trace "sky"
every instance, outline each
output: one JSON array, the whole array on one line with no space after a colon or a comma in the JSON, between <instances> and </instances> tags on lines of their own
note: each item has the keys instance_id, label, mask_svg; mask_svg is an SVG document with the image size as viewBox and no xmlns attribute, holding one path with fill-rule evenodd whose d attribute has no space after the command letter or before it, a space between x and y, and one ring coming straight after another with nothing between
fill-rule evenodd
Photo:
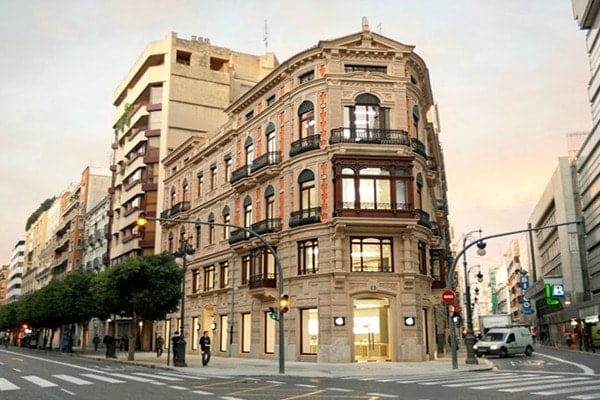
<instances>
[{"instance_id":1,"label":"sky","mask_svg":"<svg viewBox=\"0 0 600 400\"><path fill-rule=\"evenodd\" d=\"M461 235L481 228L484 236L526 228L529 216L557 166L558 157L567 155L566 133L590 131L592 123L587 90L590 73L584 34L574 19L570 0L351 0L306 0L301 2L284 0L79 0L1 0L0 5L0 41L2 88L0 92L0 150L0 222L0 264L8 264L15 244L24 233L26 221L45 199L59 194L73 182L77 182L86 166L108 167L111 160L112 93L149 42L163 39L172 31L180 37L202 36L210 39L211 44L251 54L273 51L280 62L320 42L361 31L363 16L367 18L372 31L413 47L429 68L432 91L439 110L441 143L444 151L450 216L456 243L462 244ZM468 252L469 261L488 267L499 264L513 235L488 241L488 255L481 258Z\"/></svg>"}]
</instances>

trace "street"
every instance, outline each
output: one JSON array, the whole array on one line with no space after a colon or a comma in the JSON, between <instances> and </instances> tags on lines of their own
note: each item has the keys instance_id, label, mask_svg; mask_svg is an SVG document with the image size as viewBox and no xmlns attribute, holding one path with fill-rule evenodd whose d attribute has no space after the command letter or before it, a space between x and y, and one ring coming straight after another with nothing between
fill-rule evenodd
<instances>
[{"instance_id":1,"label":"street","mask_svg":"<svg viewBox=\"0 0 600 400\"><path fill-rule=\"evenodd\" d=\"M383 377L350 375L331 378L302 377L285 375L277 376L253 376L254 371L248 370L248 376L217 376L199 373L192 375L183 370L143 366L131 363L99 360L70 355L10 347L8 350L0 349L0 398L47 399L57 400L77 398L95 400L122 398L135 400L194 399L250 400L303 399L327 400L354 399L376 400L385 399L401 399L412 400L457 398L464 399L519 399L543 396L544 399L572 399L577 400L600 399L600 355L552 348L539 348L532 357L519 356L504 358L490 358L497 368L493 370L470 372L463 369Z\"/></svg>"}]
</instances>

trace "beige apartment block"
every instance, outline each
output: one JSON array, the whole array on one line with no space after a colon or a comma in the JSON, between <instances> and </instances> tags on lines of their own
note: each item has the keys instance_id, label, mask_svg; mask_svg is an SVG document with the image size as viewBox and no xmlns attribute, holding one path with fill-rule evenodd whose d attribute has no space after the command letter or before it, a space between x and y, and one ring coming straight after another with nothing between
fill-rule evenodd
<instances>
[{"instance_id":1,"label":"beige apartment block","mask_svg":"<svg viewBox=\"0 0 600 400\"><path fill-rule=\"evenodd\" d=\"M109 257L114 264L129 256L139 254L150 254L154 252L155 237L154 223L149 224L143 235L138 231L135 221L140 210L144 210L150 215L160 215L162 203L156 200L164 196L162 183L165 173L160 161L191 136L207 139L216 128L228 120L223 110L272 70L278 63L273 54L258 56L235 52L225 48L212 46L207 39L193 36L191 40L179 38L172 32L165 39L150 43L142 53L114 92L113 101L115 108L113 126L115 135L113 144L114 160L112 165L113 179L109 192L111 196Z\"/></svg>"},{"instance_id":2,"label":"beige apartment block","mask_svg":"<svg viewBox=\"0 0 600 400\"><path fill-rule=\"evenodd\" d=\"M7 300L6 296L8 280L9 270L9 265L7 264L5 265L1 265L0 268L0 304L6 304Z\"/></svg>"},{"instance_id":3,"label":"beige apartment block","mask_svg":"<svg viewBox=\"0 0 600 400\"><path fill-rule=\"evenodd\" d=\"M36 278L36 274L41 270L42 252L46 246L47 241L48 211L44 211L27 227L25 237L25 260L24 271L22 279L22 294L29 294L39 289Z\"/></svg>"},{"instance_id":4,"label":"beige apartment block","mask_svg":"<svg viewBox=\"0 0 600 400\"><path fill-rule=\"evenodd\" d=\"M288 59L226 108L226 123L210 134L195 134L162 159L164 179L157 181L163 189L157 200L161 218L203 222L203 224L168 221L159 224L156 252L180 250L182 238L196 250L186 265L184 326L188 353L197 350L198 332L211 330L214 356L277 359L279 348L277 324L270 316L271 309L277 309L280 289L290 296L291 304L284 321L285 359L314 362L407 361L431 360L444 351L447 335L445 306L441 303L450 253L444 162L440 143L436 108L425 63L409 46L370 31L366 20L360 32L332 40L326 40ZM155 332L168 338L179 322L177 317L156 325ZM282 267L283 288L279 288L276 256ZM275 251L274 255L255 234L267 241Z\"/></svg>"}]
</instances>

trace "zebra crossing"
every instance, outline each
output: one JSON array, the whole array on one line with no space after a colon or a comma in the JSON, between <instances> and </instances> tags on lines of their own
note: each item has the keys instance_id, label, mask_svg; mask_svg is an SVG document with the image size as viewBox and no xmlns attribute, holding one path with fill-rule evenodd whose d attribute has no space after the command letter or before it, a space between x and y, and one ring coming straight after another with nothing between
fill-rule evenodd
<instances>
[{"instance_id":1,"label":"zebra crossing","mask_svg":"<svg viewBox=\"0 0 600 400\"><path fill-rule=\"evenodd\" d=\"M58 387L66 384L71 385L80 386L98 384L120 384L132 381L146 383L156 385L168 385L177 382L204 380L208 378L194 376L180 375L172 373L156 373L152 374L140 372L124 373L99 371L98 373L56 374L44 377L32 375L24 375L11 380L0 376L0 392L16 391L22 388L25 384L29 384L44 388ZM174 388L181 388L176 386L171 386Z\"/></svg>"},{"instance_id":2,"label":"zebra crossing","mask_svg":"<svg viewBox=\"0 0 600 400\"><path fill-rule=\"evenodd\" d=\"M429 386L439 386L451 388L465 388L480 391L491 390L506 393L518 393L541 396L561 396L561 399L586 400L600 399L600 375L568 375L562 374L515 372L477 372L466 375L447 374L433 375L421 375L407 376L401 379L393 379L400 384L405 384Z\"/></svg>"}]
</instances>

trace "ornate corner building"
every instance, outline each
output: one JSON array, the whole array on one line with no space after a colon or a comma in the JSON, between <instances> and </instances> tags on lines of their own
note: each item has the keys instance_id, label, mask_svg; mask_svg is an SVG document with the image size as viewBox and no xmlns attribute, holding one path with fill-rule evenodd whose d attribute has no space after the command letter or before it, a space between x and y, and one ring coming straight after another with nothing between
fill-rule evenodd
<instances>
[{"instance_id":1,"label":"ornate corner building","mask_svg":"<svg viewBox=\"0 0 600 400\"><path fill-rule=\"evenodd\" d=\"M224 123L213 130L191 136L162 154L159 166L163 178L156 181L158 194L149 210L150 196L144 196L138 206L152 216L205 223L149 223L145 230L137 233L135 247L141 255L143 244L152 242L155 253L178 250L182 236L196 249L187 265L184 332L193 332L187 351L196 350L199 331L212 329L214 355L274 359L278 350L277 324L270 312L278 307L278 258L283 272L284 292L289 295L291 305L285 316L285 358L311 362L416 361L431 359L444 350L447 314L440 300L451 255L444 165L436 111L426 65L411 47L370 31L365 21L362 31L338 39L323 41L279 64L224 108ZM155 333L169 338L175 319L156 324ZM275 251L274 255L255 235L261 235ZM119 242L118 230L112 229L113 241ZM120 250L113 259L128 252ZM231 75L237 65L229 65Z\"/></svg>"}]
</instances>

